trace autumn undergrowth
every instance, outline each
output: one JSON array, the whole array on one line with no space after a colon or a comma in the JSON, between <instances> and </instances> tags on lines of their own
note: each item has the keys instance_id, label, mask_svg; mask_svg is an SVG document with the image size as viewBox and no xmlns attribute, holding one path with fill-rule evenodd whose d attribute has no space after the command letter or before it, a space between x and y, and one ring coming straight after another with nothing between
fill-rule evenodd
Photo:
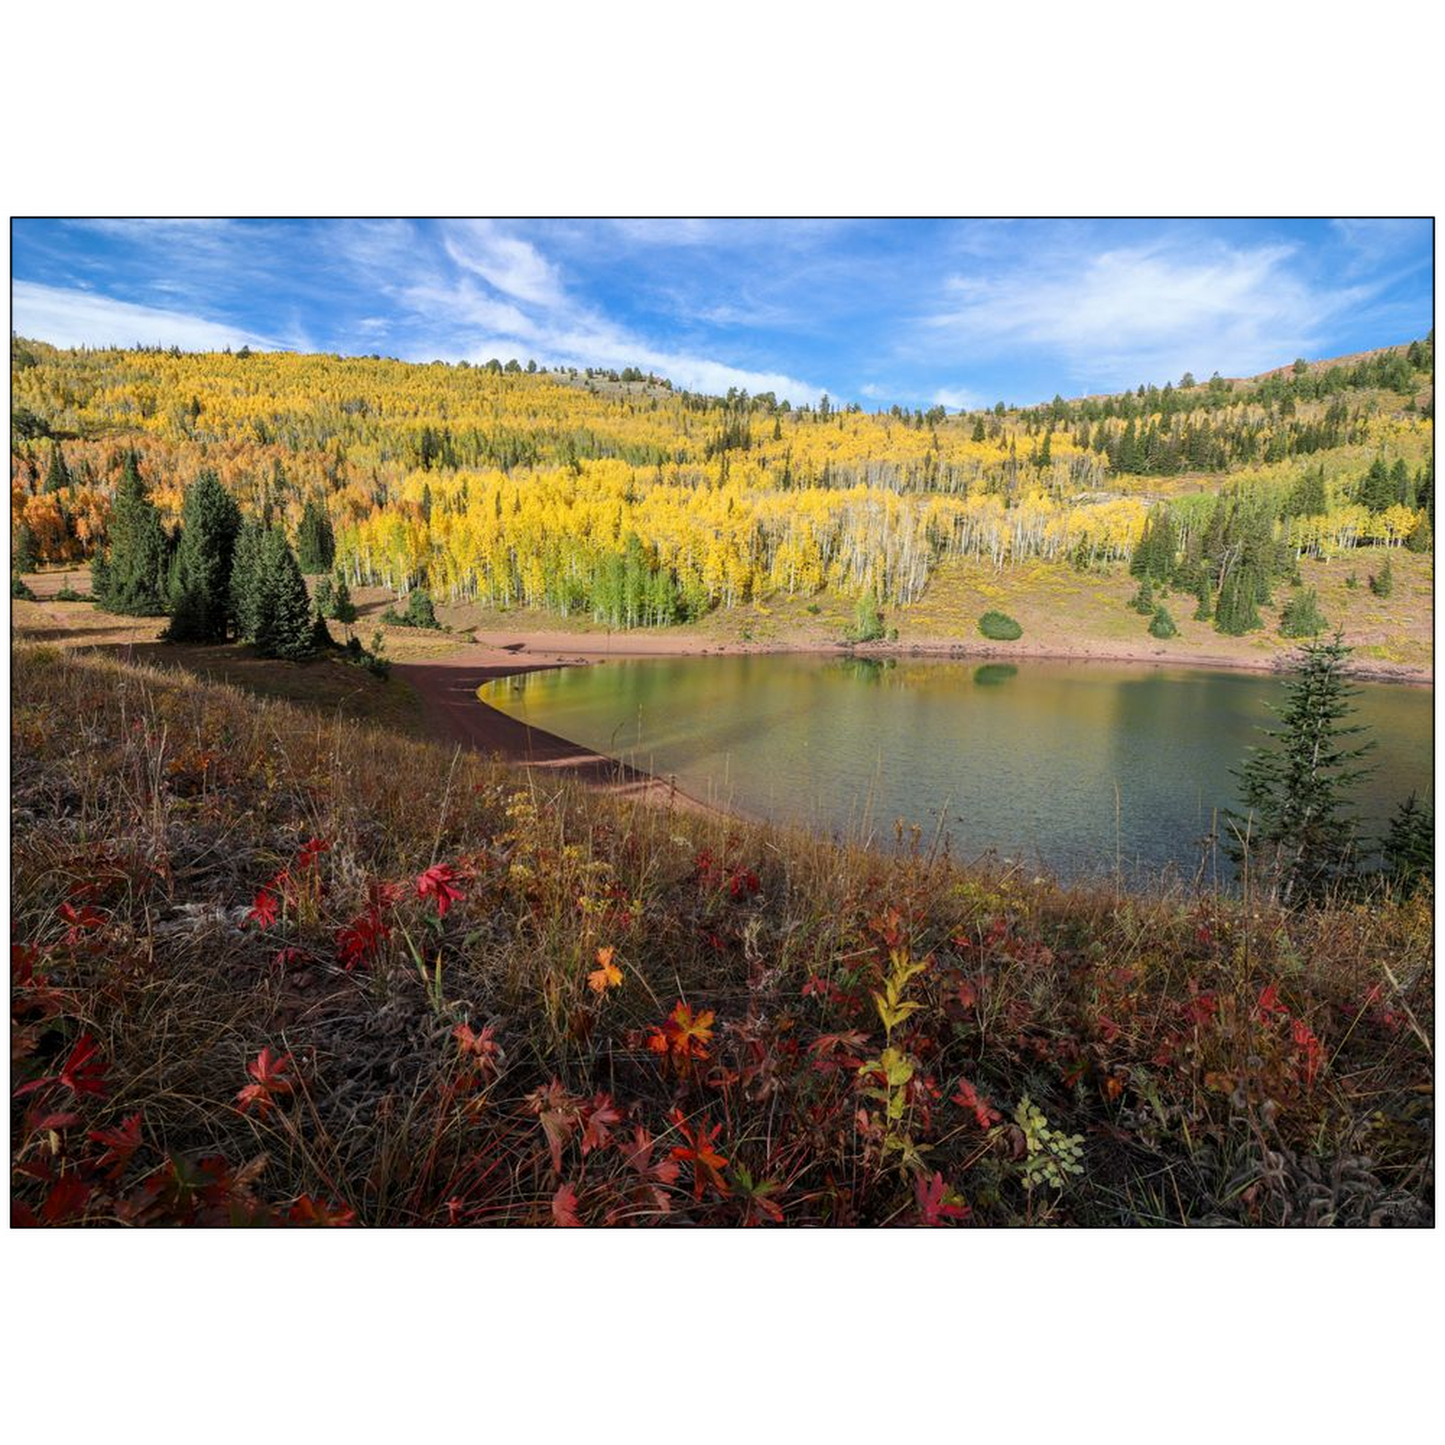
<instances>
[{"instance_id":1,"label":"autumn undergrowth","mask_svg":"<svg viewBox=\"0 0 1445 1445\"><path fill-rule=\"evenodd\" d=\"M1283 913L1256 901L1180 888L1128 894L958 865L922 847L889 854L643 802L144 666L22 643L13 656L12 1210L18 1223L931 1225L1424 1224L1433 1218L1433 965L1429 898Z\"/></svg>"}]
</instances>

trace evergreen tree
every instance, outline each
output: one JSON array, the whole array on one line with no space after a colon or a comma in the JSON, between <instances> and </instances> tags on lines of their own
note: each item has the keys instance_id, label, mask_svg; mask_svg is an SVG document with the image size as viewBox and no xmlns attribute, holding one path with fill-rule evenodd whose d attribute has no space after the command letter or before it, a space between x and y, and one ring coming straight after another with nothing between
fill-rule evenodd
<instances>
[{"instance_id":1,"label":"evergreen tree","mask_svg":"<svg viewBox=\"0 0 1445 1445\"><path fill-rule=\"evenodd\" d=\"M13 556L13 571L24 573L37 571L39 564L38 548L34 532L28 523L21 522L15 533Z\"/></svg>"},{"instance_id":2,"label":"evergreen tree","mask_svg":"<svg viewBox=\"0 0 1445 1445\"><path fill-rule=\"evenodd\" d=\"M432 600L428 592L421 587L412 590L408 597L408 604L404 616L406 625L419 628L438 629L440 625L436 617Z\"/></svg>"},{"instance_id":3,"label":"evergreen tree","mask_svg":"<svg viewBox=\"0 0 1445 1445\"><path fill-rule=\"evenodd\" d=\"M35 600L35 595L32 590L16 570L12 570L11 595L13 599Z\"/></svg>"},{"instance_id":4,"label":"evergreen tree","mask_svg":"<svg viewBox=\"0 0 1445 1445\"><path fill-rule=\"evenodd\" d=\"M254 644L261 655L302 661L314 651L315 629L310 601L298 563L281 530L277 527L263 533L255 570L256 578L254 602Z\"/></svg>"},{"instance_id":5,"label":"evergreen tree","mask_svg":"<svg viewBox=\"0 0 1445 1445\"><path fill-rule=\"evenodd\" d=\"M1408 468L1403 458L1398 458L1390 470L1390 479L1393 503L1410 507L1414 507L1414 489Z\"/></svg>"},{"instance_id":6,"label":"evergreen tree","mask_svg":"<svg viewBox=\"0 0 1445 1445\"><path fill-rule=\"evenodd\" d=\"M307 496L297 535L297 559L303 573L310 575L329 571L334 563L335 553L335 541L333 527L324 503L314 496Z\"/></svg>"},{"instance_id":7,"label":"evergreen tree","mask_svg":"<svg viewBox=\"0 0 1445 1445\"><path fill-rule=\"evenodd\" d=\"M884 622L874 590L870 588L858 601L855 608L855 620L853 628L848 635L848 640L852 642L863 643L881 640L885 634Z\"/></svg>"},{"instance_id":8,"label":"evergreen tree","mask_svg":"<svg viewBox=\"0 0 1445 1445\"><path fill-rule=\"evenodd\" d=\"M334 582L332 609L329 615L336 620L347 626L354 624L357 619L358 613L350 595L344 576L338 574Z\"/></svg>"},{"instance_id":9,"label":"evergreen tree","mask_svg":"<svg viewBox=\"0 0 1445 1445\"><path fill-rule=\"evenodd\" d=\"M1308 643L1297 653L1284 704L1276 710L1282 727L1265 733L1270 744L1252 749L1244 767L1236 772L1247 815L1226 814L1231 837L1228 847L1233 860L1269 886L1286 903L1321 898L1335 886L1351 879L1356 873L1356 820L1347 812L1349 793L1370 770L1356 766L1374 744L1354 745L1349 741L1365 729L1344 723L1353 711L1350 700L1357 692L1346 684L1345 667L1350 652L1338 633L1332 640Z\"/></svg>"},{"instance_id":10,"label":"evergreen tree","mask_svg":"<svg viewBox=\"0 0 1445 1445\"><path fill-rule=\"evenodd\" d=\"M1328 502L1323 465L1306 470L1296 482L1285 505L1285 515L1291 517L1325 515L1328 511Z\"/></svg>"},{"instance_id":11,"label":"evergreen tree","mask_svg":"<svg viewBox=\"0 0 1445 1445\"><path fill-rule=\"evenodd\" d=\"M218 642L226 639L230 600L230 585L236 541L241 525L241 513L233 496L224 488L214 473L207 470L188 488L183 505L181 539L177 550L171 594L171 621L165 637L173 641Z\"/></svg>"},{"instance_id":12,"label":"evergreen tree","mask_svg":"<svg viewBox=\"0 0 1445 1445\"><path fill-rule=\"evenodd\" d=\"M1433 549L1433 536L1428 514L1422 510L1406 541L1406 548L1413 553L1427 553Z\"/></svg>"},{"instance_id":13,"label":"evergreen tree","mask_svg":"<svg viewBox=\"0 0 1445 1445\"><path fill-rule=\"evenodd\" d=\"M238 640L249 643L255 641L257 620L257 604L260 576L261 548L267 530L254 519L245 519L238 533L234 548L229 590L229 617L233 632Z\"/></svg>"},{"instance_id":14,"label":"evergreen tree","mask_svg":"<svg viewBox=\"0 0 1445 1445\"><path fill-rule=\"evenodd\" d=\"M1370 590L1374 595L1383 599L1391 596L1393 589L1393 573L1391 560L1387 557L1379 573L1371 575L1369 579Z\"/></svg>"},{"instance_id":15,"label":"evergreen tree","mask_svg":"<svg viewBox=\"0 0 1445 1445\"><path fill-rule=\"evenodd\" d=\"M1286 604L1281 613L1279 629L1281 635L1290 638L1313 637L1326 630L1328 624L1319 611L1316 588L1308 588L1297 592Z\"/></svg>"},{"instance_id":16,"label":"evergreen tree","mask_svg":"<svg viewBox=\"0 0 1445 1445\"><path fill-rule=\"evenodd\" d=\"M1220 586L1215 613L1215 629L1224 635L1239 636L1259 628L1263 625L1257 609L1257 584L1254 570L1242 556L1227 572Z\"/></svg>"},{"instance_id":17,"label":"evergreen tree","mask_svg":"<svg viewBox=\"0 0 1445 1445\"><path fill-rule=\"evenodd\" d=\"M1410 896L1422 883L1433 881L1433 811L1419 804L1413 790L1392 817L1382 849L1387 877L1399 892Z\"/></svg>"},{"instance_id":18,"label":"evergreen tree","mask_svg":"<svg viewBox=\"0 0 1445 1445\"><path fill-rule=\"evenodd\" d=\"M1390 474L1382 457L1377 457L1359 486L1357 496L1358 502L1372 512L1377 513L1387 510L1396 500Z\"/></svg>"},{"instance_id":19,"label":"evergreen tree","mask_svg":"<svg viewBox=\"0 0 1445 1445\"><path fill-rule=\"evenodd\" d=\"M104 566L93 573L92 590L98 605L107 611L123 615L154 616L165 612L165 584L169 561L169 547L159 513L151 502L134 451L127 455L122 479L116 491L109 526L109 550Z\"/></svg>"},{"instance_id":20,"label":"evergreen tree","mask_svg":"<svg viewBox=\"0 0 1445 1445\"><path fill-rule=\"evenodd\" d=\"M312 591L312 602L317 614L324 618L334 617L335 598L334 583L329 574L319 578Z\"/></svg>"},{"instance_id":21,"label":"evergreen tree","mask_svg":"<svg viewBox=\"0 0 1445 1445\"><path fill-rule=\"evenodd\" d=\"M1148 629L1150 635L1160 639L1169 639L1178 636L1178 629L1169 612L1163 605L1159 605L1155 610Z\"/></svg>"},{"instance_id":22,"label":"evergreen tree","mask_svg":"<svg viewBox=\"0 0 1445 1445\"><path fill-rule=\"evenodd\" d=\"M47 494L57 493L71 486L72 482L60 445L52 441L50 460L43 491Z\"/></svg>"}]
</instances>

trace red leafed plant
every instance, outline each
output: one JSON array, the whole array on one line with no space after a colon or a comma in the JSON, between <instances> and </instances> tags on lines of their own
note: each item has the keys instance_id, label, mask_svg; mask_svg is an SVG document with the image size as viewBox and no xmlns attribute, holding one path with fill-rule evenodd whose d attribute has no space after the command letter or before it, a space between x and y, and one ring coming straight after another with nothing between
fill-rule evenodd
<instances>
[{"instance_id":1,"label":"red leafed plant","mask_svg":"<svg viewBox=\"0 0 1445 1445\"><path fill-rule=\"evenodd\" d=\"M253 1082L239 1091L236 1101L242 1114L254 1107L261 1117L265 1118L280 1098L288 1097L294 1093L294 1083L290 1076L292 1057L288 1054L275 1059L269 1046L264 1046L254 1060L247 1065L247 1072Z\"/></svg>"},{"instance_id":2,"label":"red leafed plant","mask_svg":"<svg viewBox=\"0 0 1445 1445\"><path fill-rule=\"evenodd\" d=\"M87 1136L91 1142L105 1146L105 1152L94 1161L96 1169L106 1172L110 1178L115 1179L124 1171L126 1165L142 1145L141 1126L142 1114L138 1111L124 1119L118 1127L111 1129L92 1130Z\"/></svg>"},{"instance_id":3,"label":"red leafed plant","mask_svg":"<svg viewBox=\"0 0 1445 1445\"><path fill-rule=\"evenodd\" d=\"M695 1014L687 1003L678 1001L672 1012L662 1025L653 1027L646 1044L650 1050L668 1059L679 1072L685 1074L690 1072L694 1061L706 1060L709 1056L708 1046L713 1036L714 1010L701 1010Z\"/></svg>"},{"instance_id":4,"label":"red leafed plant","mask_svg":"<svg viewBox=\"0 0 1445 1445\"><path fill-rule=\"evenodd\" d=\"M701 1200L704 1186L708 1184L722 1196L729 1196L730 1190L720 1171L729 1161L715 1151L714 1145L721 1130L721 1124L714 1125L709 1129L700 1125L694 1132L679 1109L674 1109L669 1116L687 1143L671 1149L671 1158L680 1162L690 1162L693 1167L693 1192L695 1200Z\"/></svg>"},{"instance_id":5,"label":"red leafed plant","mask_svg":"<svg viewBox=\"0 0 1445 1445\"><path fill-rule=\"evenodd\" d=\"M919 1177L915 1187L915 1196L919 1212L918 1223L928 1227L936 1227L948 1222L966 1219L971 1212L968 1206L949 1189L941 1173L935 1172L931 1178Z\"/></svg>"},{"instance_id":6,"label":"red leafed plant","mask_svg":"<svg viewBox=\"0 0 1445 1445\"><path fill-rule=\"evenodd\" d=\"M245 921L254 924L262 929L270 928L275 924L278 914L278 896L267 888L257 890L251 909L247 913Z\"/></svg>"},{"instance_id":7,"label":"red leafed plant","mask_svg":"<svg viewBox=\"0 0 1445 1445\"><path fill-rule=\"evenodd\" d=\"M103 1096L106 1092L105 1066L99 1057L99 1046L92 1036L87 1033L81 1035L58 1072L22 1086L14 1092L17 1098L59 1087L67 1089L76 1098L86 1095Z\"/></svg>"},{"instance_id":8,"label":"red leafed plant","mask_svg":"<svg viewBox=\"0 0 1445 1445\"><path fill-rule=\"evenodd\" d=\"M356 1221L355 1210L344 1205L330 1203L304 1193L291 1205L286 1217L288 1223L293 1225L319 1227L351 1227Z\"/></svg>"},{"instance_id":9,"label":"red leafed plant","mask_svg":"<svg viewBox=\"0 0 1445 1445\"><path fill-rule=\"evenodd\" d=\"M560 1227L581 1227L582 1223L578 1213L578 1197L571 1183L564 1183L557 1190L552 1200L551 1208L554 1224Z\"/></svg>"},{"instance_id":10,"label":"red leafed plant","mask_svg":"<svg viewBox=\"0 0 1445 1445\"><path fill-rule=\"evenodd\" d=\"M960 1078L952 1101L972 1113L980 1129L987 1130L1000 1121L1001 1116L967 1079Z\"/></svg>"},{"instance_id":11,"label":"red leafed plant","mask_svg":"<svg viewBox=\"0 0 1445 1445\"><path fill-rule=\"evenodd\" d=\"M416 878L416 891L419 898L435 898L439 919L444 917L454 902L464 899L466 895L454 886L456 876L448 865L438 864L428 868Z\"/></svg>"}]
</instances>

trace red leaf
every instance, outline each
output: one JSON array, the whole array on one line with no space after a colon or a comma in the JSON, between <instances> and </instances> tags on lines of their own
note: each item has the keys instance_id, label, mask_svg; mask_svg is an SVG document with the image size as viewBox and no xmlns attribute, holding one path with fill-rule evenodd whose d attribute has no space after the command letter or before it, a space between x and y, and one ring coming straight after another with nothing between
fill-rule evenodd
<instances>
[{"instance_id":1,"label":"red leaf","mask_svg":"<svg viewBox=\"0 0 1445 1445\"><path fill-rule=\"evenodd\" d=\"M674 1147L671 1151L671 1159L693 1163L693 1190L695 1199L701 1199L704 1183L710 1184L721 1196L729 1196L730 1189L719 1171L729 1162L713 1148L721 1129L721 1124L714 1125L710 1130L700 1126L695 1132L690 1128L680 1110L674 1109L670 1117L687 1142L686 1146Z\"/></svg>"},{"instance_id":2,"label":"red leaf","mask_svg":"<svg viewBox=\"0 0 1445 1445\"><path fill-rule=\"evenodd\" d=\"M263 1119L279 1098L291 1095L295 1088L288 1074L293 1060L289 1054L274 1060L270 1048L266 1046L262 1048L257 1058L247 1065L247 1072L254 1082L238 1092L237 1099L240 1112L244 1113L254 1106Z\"/></svg>"},{"instance_id":3,"label":"red leaf","mask_svg":"<svg viewBox=\"0 0 1445 1445\"><path fill-rule=\"evenodd\" d=\"M919 1177L915 1188L916 1198L920 1213L920 1222L926 1226L935 1227L951 1219L961 1220L967 1218L971 1211L949 1191L941 1173L936 1172L930 1181Z\"/></svg>"},{"instance_id":4,"label":"red leaf","mask_svg":"<svg viewBox=\"0 0 1445 1445\"><path fill-rule=\"evenodd\" d=\"M557 1191L552 1200L551 1207L554 1224L559 1227L582 1227L582 1222L577 1212L578 1198L571 1184L565 1182Z\"/></svg>"},{"instance_id":5,"label":"red leaf","mask_svg":"<svg viewBox=\"0 0 1445 1445\"><path fill-rule=\"evenodd\" d=\"M245 922L254 923L263 930L275 924L277 917L278 901L275 894L264 888L257 891L251 910L246 915Z\"/></svg>"},{"instance_id":6,"label":"red leaf","mask_svg":"<svg viewBox=\"0 0 1445 1445\"><path fill-rule=\"evenodd\" d=\"M456 876L447 865L437 864L427 869L416 878L416 890L419 897L435 897L439 918L444 917L453 902L464 899L466 895L452 886Z\"/></svg>"},{"instance_id":7,"label":"red leaf","mask_svg":"<svg viewBox=\"0 0 1445 1445\"><path fill-rule=\"evenodd\" d=\"M287 1215L287 1222L293 1225L319 1227L349 1227L355 1224L356 1216L354 1209L343 1205L329 1204L310 1195L302 1195L292 1205Z\"/></svg>"},{"instance_id":8,"label":"red leaf","mask_svg":"<svg viewBox=\"0 0 1445 1445\"><path fill-rule=\"evenodd\" d=\"M82 1211L93 1190L93 1186L76 1178L72 1175L57 1182L50 1190L39 1212L39 1217L43 1222L54 1224L73 1217Z\"/></svg>"},{"instance_id":9,"label":"red leaf","mask_svg":"<svg viewBox=\"0 0 1445 1445\"><path fill-rule=\"evenodd\" d=\"M138 1111L122 1121L119 1127L114 1129L91 1131L88 1136L92 1142L106 1146L106 1152L97 1159L95 1168L107 1171L112 1178L117 1177L134 1154L142 1145L141 1128L142 1113Z\"/></svg>"}]
</instances>

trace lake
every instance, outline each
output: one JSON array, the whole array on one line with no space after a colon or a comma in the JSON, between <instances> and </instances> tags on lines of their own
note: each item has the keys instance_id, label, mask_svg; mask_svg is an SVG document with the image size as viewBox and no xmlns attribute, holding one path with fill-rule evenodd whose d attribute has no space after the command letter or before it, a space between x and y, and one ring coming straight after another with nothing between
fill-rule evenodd
<instances>
[{"instance_id":1,"label":"lake","mask_svg":"<svg viewBox=\"0 0 1445 1445\"><path fill-rule=\"evenodd\" d=\"M789 654L623 660L530 673L484 685L483 700L532 725L668 777L695 797L750 814L851 838L892 843L897 818L924 828L925 843L941 828L955 856L967 858L990 852L1070 878L1112 874L1117 864L1134 879L1171 867L1191 877L1200 866L1214 811L1237 802L1233 769L1274 719L1266 704L1282 700L1283 682L1276 676L1234 672L1042 661L979 664L952 660L874 659ZM1372 729L1374 776L1358 790L1359 812L1377 826L1412 789L1433 801L1433 690L1386 684L1360 684L1355 721Z\"/></svg>"}]
</instances>

